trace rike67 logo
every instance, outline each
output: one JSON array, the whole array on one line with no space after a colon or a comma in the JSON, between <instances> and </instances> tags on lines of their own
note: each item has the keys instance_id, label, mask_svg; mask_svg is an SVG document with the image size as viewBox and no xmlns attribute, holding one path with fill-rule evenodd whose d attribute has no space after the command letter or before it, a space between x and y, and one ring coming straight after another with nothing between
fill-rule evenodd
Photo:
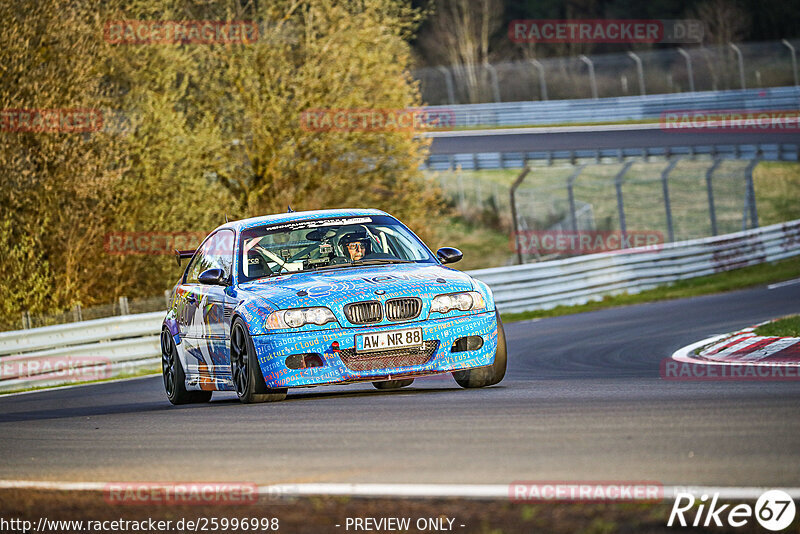
<instances>
[{"instance_id":1,"label":"rike67 logo","mask_svg":"<svg viewBox=\"0 0 800 534\"><path fill-rule=\"evenodd\" d=\"M690 493L677 493L667 524L668 527L678 526L687 527L695 527L724 526L741 527L749 524L753 517L764 528L771 531L780 531L785 529L793 522L796 512L795 503L789 494L780 490L769 490L762 494L756 502L754 507L748 504L719 504L719 494L715 493L709 502L709 494L700 495L699 501Z\"/></svg>"}]
</instances>

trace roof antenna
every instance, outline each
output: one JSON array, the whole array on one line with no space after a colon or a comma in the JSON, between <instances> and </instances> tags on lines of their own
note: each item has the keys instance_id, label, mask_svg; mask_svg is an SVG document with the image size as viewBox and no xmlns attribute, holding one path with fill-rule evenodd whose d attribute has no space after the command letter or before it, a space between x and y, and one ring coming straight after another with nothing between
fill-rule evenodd
<instances>
[{"instance_id":1,"label":"roof antenna","mask_svg":"<svg viewBox=\"0 0 800 534\"><path fill-rule=\"evenodd\" d=\"M291 205L288 205L288 211L286 212L291 213L295 212L296 211L292 209Z\"/></svg>"}]
</instances>

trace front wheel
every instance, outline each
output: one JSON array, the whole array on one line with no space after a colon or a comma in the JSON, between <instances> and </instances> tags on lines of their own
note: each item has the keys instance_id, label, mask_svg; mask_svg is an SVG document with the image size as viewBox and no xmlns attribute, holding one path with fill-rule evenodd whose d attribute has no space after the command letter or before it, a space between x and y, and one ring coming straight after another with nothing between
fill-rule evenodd
<instances>
[{"instance_id":1,"label":"front wheel","mask_svg":"<svg viewBox=\"0 0 800 534\"><path fill-rule=\"evenodd\" d=\"M464 388L479 388L494 385L500 382L504 377L507 365L507 356L506 341L503 326L498 312L496 311L497 330L498 342L494 362L490 365L482 367L457 371L453 372L453 377L460 386Z\"/></svg>"},{"instance_id":2,"label":"front wheel","mask_svg":"<svg viewBox=\"0 0 800 534\"><path fill-rule=\"evenodd\" d=\"M169 401L174 405L208 402L212 396L212 391L187 391L185 383L185 374L177 352L177 348L171 335L168 330L164 329L161 335L162 365L162 374L166 393Z\"/></svg>"},{"instance_id":3,"label":"front wheel","mask_svg":"<svg viewBox=\"0 0 800 534\"><path fill-rule=\"evenodd\" d=\"M232 326L230 351L231 361L231 374L236 392L241 402L246 404L255 403L280 401L285 399L287 395L287 388L273 389L267 388L256 356L255 347L246 325L242 319L237 317Z\"/></svg>"}]
</instances>

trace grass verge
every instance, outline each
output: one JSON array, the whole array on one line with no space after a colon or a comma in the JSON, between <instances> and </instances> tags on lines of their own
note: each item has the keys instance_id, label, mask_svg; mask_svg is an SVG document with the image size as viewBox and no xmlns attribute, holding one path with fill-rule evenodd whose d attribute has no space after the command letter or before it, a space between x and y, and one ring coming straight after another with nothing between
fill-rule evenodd
<instances>
[{"instance_id":1,"label":"grass verge","mask_svg":"<svg viewBox=\"0 0 800 534\"><path fill-rule=\"evenodd\" d=\"M786 317L763 325L755 329L754 333L759 336L780 337L800 337L800 315Z\"/></svg>"},{"instance_id":2,"label":"grass verge","mask_svg":"<svg viewBox=\"0 0 800 534\"><path fill-rule=\"evenodd\" d=\"M535 310L526 312L501 314L502 322L510 322L565 315L621 306L711 294L747 288L791 279L800 276L800 256L778 262L757 265L726 272L681 281L635 294L624 294L608 296L601 300L574 306L560 306L547 310ZM800 318L797 325L800 329Z\"/></svg>"}]
</instances>

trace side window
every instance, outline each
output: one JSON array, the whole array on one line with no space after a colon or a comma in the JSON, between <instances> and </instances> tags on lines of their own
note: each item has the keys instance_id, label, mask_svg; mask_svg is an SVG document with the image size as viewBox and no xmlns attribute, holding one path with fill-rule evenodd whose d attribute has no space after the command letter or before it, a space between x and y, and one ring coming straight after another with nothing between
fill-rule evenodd
<instances>
[{"instance_id":1,"label":"side window","mask_svg":"<svg viewBox=\"0 0 800 534\"><path fill-rule=\"evenodd\" d=\"M187 274L185 283L198 283L198 278L201 273L208 269L217 268L221 269L225 272L226 276L230 276L232 271L233 259L234 231L230 230L221 230L207 239L190 263L187 269Z\"/></svg>"}]
</instances>

